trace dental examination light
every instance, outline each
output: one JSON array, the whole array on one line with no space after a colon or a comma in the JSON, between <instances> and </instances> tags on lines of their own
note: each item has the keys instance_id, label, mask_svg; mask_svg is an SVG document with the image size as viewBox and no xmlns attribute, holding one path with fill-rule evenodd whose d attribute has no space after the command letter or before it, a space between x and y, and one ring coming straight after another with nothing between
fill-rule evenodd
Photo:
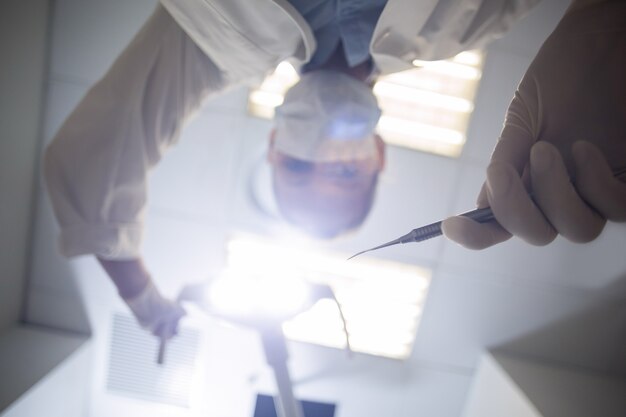
<instances>
[{"instance_id":1,"label":"dental examination light","mask_svg":"<svg viewBox=\"0 0 626 417\"><path fill-rule=\"evenodd\" d=\"M272 367L278 390L275 407L279 417L304 417L300 402L294 398L293 387L287 364L288 356L286 341L282 328L283 323L310 309L319 302L327 298L336 302L342 317L344 331L348 342L347 329L341 308L329 286L322 284L314 284L285 276L266 277L247 270L227 269L221 276L209 285L193 285L185 287L179 297L179 301L195 303L204 312L214 317L222 319L234 324L249 327L259 332L267 363ZM164 340L160 352L164 351ZM346 349L350 352L349 342Z\"/></svg>"},{"instance_id":2,"label":"dental examination light","mask_svg":"<svg viewBox=\"0 0 626 417\"><path fill-rule=\"evenodd\" d=\"M283 321L309 308L311 288L303 281L286 277L275 277L269 278L263 277L239 276L230 272L227 272L208 288L205 295L213 309L221 316L237 318L252 317L256 320Z\"/></svg>"}]
</instances>

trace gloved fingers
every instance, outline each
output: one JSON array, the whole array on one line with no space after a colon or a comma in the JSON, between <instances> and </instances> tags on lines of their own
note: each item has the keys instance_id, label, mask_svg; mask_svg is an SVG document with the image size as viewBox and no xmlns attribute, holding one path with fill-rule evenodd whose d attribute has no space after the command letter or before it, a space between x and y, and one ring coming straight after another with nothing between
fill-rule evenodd
<instances>
[{"instance_id":1,"label":"gloved fingers","mask_svg":"<svg viewBox=\"0 0 626 417\"><path fill-rule=\"evenodd\" d=\"M178 334L178 327L180 320L186 313L184 309L177 303L171 303L167 310L157 320L152 330L153 335L164 339L168 339Z\"/></svg>"},{"instance_id":2,"label":"gloved fingers","mask_svg":"<svg viewBox=\"0 0 626 417\"><path fill-rule=\"evenodd\" d=\"M180 304L163 297L151 280L140 294L130 299L123 299L126 303L139 323L141 327L148 330L155 335L165 339L169 338L176 334L178 322L186 313Z\"/></svg>"},{"instance_id":3,"label":"gloved fingers","mask_svg":"<svg viewBox=\"0 0 626 417\"><path fill-rule=\"evenodd\" d=\"M522 182L524 186L524 187L529 193L532 188L531 181L532 183L530 169L528 164L527 164L523 171L522 176Z\"/></svg>"},{"instance_id":4,"label":"gloved fingers","mask_svg":"<svg viewBox=\"0 0 626 417\"><path fill-rule=\"evenodd\" d=\"M476 199L476 208L484 208L489 206L487 191L487 184L488 183L484 182L481 187L480 191ZM526 189L530 191L531 187L530 172L527 164L523 170L522 177L522 181Z\"/></svg>"},{"instance_id":5,"label":"gloved fingers","mask_svg":"<svg viewBox=\"0 0 626 417\"><path fill-rule=\"evenodd\" d=\"M514 167L508 164L493 161L487 170L487 192L491 209L496 219L504 229L531 244L540 246L548 244L555 239L557 233L531 199L523 184L522 180Z\"/></svg>"},{"instance_id":6,"label":"gloved fingers","mask_svg":"<svg viewBox=\"0 0 626 417\"><path fill-rule=\"evenodd\" d=\"M532 135L526 130L516 125L505 125L500 138L497 143L493 151L491 158L491 163L503 163L511 165L521 177L528 164L530 150L536 141Z\"/></svg>"},{"instance_id":7,"label":"gloved fingers","mask_svg":"<svg viewBox=\"0 0 626 417\"><path fill-rule=\"evenodd\" d=\"M584 141L577 141L572 148L572 153L574 158L576 175L575 186L581 196L586 201L606 219L619 222L626 222L626 184L615 177L610 167L602 153L595 145Z\"/></svg>"},{"instance_id":8,"label":"gloved fingers","mask_svg":"<svg viewBox=\"0 0 626 417\"><path fill-rule=\"evenodd\" d=\"M605 224L606 220L585 203L571 182L566 168L559 151L552 145L546 142L539 142L531 149L531 173L533 196L534 201L556 231L570 241L582 243L595 239L601 232Z\"/></svg>"},{"instance_id":9,"label":"gloved fingers","mask_svg":"<svg viewBox=\"0 0 626 417\"><path fill-rule=\"evenodd\" d=\"M152 332L153 335L162 339L167 340L178 334L178 322L174 323L160 323Z\"/></svg>"},{"instance_id":10,"label":"gloved fingers","mask_svg":"<svg viewBox=\"0 0 626 417\"><path fill-rule=\"evenodd\" d=\"M483 249L508 240L512 235L504 229L496 222L480 223L463 216L455 216L444 220L442 223L442 230L445 236L451 240L456 242L469 249L478 250Z\"/></svg>"},{"instance_id":11,"label":"gloved fingers","mask_svg":"<svg viewBox=\"0 0 626 417\"><path fill-rule=\"evenodd\" d=\"M503 163L511 165L524 180L524 184L529 185L528 165L529 153L535 141L527 121L528 117L521 116L527 113L526 106L519 93L516 94L508 109L505 124L499 139L492 153L491 159L491 163ZM482 186L476 200L477 208L483 208L489 206L488 189L487 181Z\"/></svg>"},{"instance_id":12,"label":"gloved fingers","mask_svg":"<svg viewBox=\"0 0 626 417\"><path fill-rule=\"evenodd\" d=\"M476 199L476 204L477 208L484 208L488 206L489 204L487 195L486 182L484 182L481 187L480 191Z\"/></svg>"}]
</instances>

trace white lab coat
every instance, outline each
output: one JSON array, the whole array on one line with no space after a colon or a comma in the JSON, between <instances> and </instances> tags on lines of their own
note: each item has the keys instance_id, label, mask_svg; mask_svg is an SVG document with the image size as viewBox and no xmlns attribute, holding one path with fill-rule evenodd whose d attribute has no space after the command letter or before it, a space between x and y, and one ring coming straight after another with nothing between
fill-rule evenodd
<instances>
[{"instance_id":1,"label":"white lab coat","mask_svg":"<svg viewBox=\"0 0 626 417\"><path fill-rule=\"evenodd\" d=\"M218 66L238 78L257 74L288 58L299 62L308 62L315 49L315 40L309 26L287 0L257 0L251 8L249 0L161 0L162 4L197 45L208 54ZM414 59L427 60L436 60L450 57L462 51L482 47L491 40L507 31L513 23L521 18L538 0L388 0L375 29L370 45L370 50L378 68L384 74L410 69Z\"/></svg>"},{"instance_id":2,"label":"white lab coat","mask_svg":"<svg viewBox=\"0 0 626 417\"><path fill-rule=\"evenodd\" d=\"M160 6L102 79L92 87L58 132L45 154L44 169L47 186L61 228L60 247L64 255L94 254L109 259L133 258L139 255L146 194L147 173L160 159L164 151L176 141L184 122L206 98L243 82L259 79L287 58L297 65L308 61L315 50L315 39L308 25L287 0L214 0L160 0L167 12ZM430 60L446 58L464 50L482 47L490 40L503 33L539 0L389 0L377 24L370 47L374 61L383 74L411 68L413 59Z\"/></svg>"}]
</instances>

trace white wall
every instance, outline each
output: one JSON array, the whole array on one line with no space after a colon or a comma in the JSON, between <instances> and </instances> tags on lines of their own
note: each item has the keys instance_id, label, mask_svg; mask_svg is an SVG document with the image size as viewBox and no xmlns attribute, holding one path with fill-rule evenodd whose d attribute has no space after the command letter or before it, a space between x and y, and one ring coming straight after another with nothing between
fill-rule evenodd
<instances>
[{"instance_id":1,"label":"white wall","mask_svg":"<svg viewBox=\"0 0 626 417\"><path fill-rule=\"evenodd\" d=\"M462 417L543 417L536 408L497 361L490 353L486 353L482 357L471 385Z\"/></svg>"},{"instance_id":2,"label":"white wall","mask_svg":"<svg viewBox=\"0 0 626 417\"><path fill-rule=\"evenodd\" d=\"M626 379L622 377L616 377L603 374L587 372L580 368L559 366L546 362L537 362L523 358L499 353L494 355L496 360L530 401L544 417L586 417L591 416L614 417L623 417L626 413Z\"/></svg>"},{"instance_id":3,"label":"white wall","mask_svg":"<svg viewBox=\"0 0 626 417\"><path fill-rule=\"evenodd\" d=\"M463 417L587 417L591 416L620 417L626 415L626 378L591 372L579 367L564 366L544 361L539 361L502 352L487 352L482 359L468 395Z\"/></svg>"},{"instance_id":4,"label":"white wall","mask_svg":"<svg viewBox=\"0 0 626 417\"><path fill-rule=\"evenodd\" d=\"M497 346L497 350L532 358L537 361L554 363L556 365L584 369L588 372L616 376L626 380L626 316L626 304L623 297L612 300L605 300L601 304L553 323L541 329L525 334L521 337L510 340L501 345ZM625 294L617 291L616 295Z\"/></svg>"},{"instance_id":5,"label":"white wall","mask_svg":"<svg viewBox=\"0 0 626 417\"><path fill-rule=\"evenodd\" d=\"M31 326L12 326L0 336L0 410L2 416L22 417L42 415L43 411L42 404L45 404L45 416L55 415L78 416L82 414L69 411L84 404L84 392L89 375L85 360L90 358L86 354L74 355L85 346L86 337L58 332Z\"/></svg>"},{"instance_id":6,"label":"white wall","mask_svg":"<svg viewBox=\"0 0 626 417\"><path fill-rule=\"evenodd\" d=\"M80 347L69 356L53 370L8 408L4 413L0 413L1 417L85 417L87 408L88 395L87 397L89 373L91 359L89 345ZM42 404L45 404L45 410L42 414Z\"/></svg>"},{"instance_id":7,"label":"white wall","mask_svg":"<svg viewBox=\"0 0 626 417\"><path fill-rule=\"evenodd\" d=\"M66 361L85 341L85 337L25 326L19 323L27 318L22 315L22 304L31 259L31 223L39 170L41 118L46 92L49 17L51 2L47 0L3 0L0 5L0 137L0 415L15 417L45 415L82 416L84 398L81 394L89 375L84 373L85 353L81 363ZM40 404L46 404L44 412ZM57 401L65 395L64 401Z\"/></svg>"},{"instance_id":8,"label":"white wall","mask_svg":"<svg viewBox=\"0 0 626 417\"><path fill-rule=\"evenodd\" d=\"M38 159L40 116L43 98L49 5L48 0L3 0L0 4L0 54L2 62L0 66L0 333L19 319L22 300L22 292L27 260L29 255L29 242L33 197L33 189Z\"/></svg>"}]
</instances>

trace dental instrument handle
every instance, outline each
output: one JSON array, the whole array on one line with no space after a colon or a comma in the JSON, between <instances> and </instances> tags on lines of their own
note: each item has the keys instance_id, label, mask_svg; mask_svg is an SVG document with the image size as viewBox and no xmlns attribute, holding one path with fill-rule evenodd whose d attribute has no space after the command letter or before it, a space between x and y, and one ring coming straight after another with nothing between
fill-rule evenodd
<instances>
[{"instance_id":1,"label":"dental instrument handle","mask_svg":"<svg viewBox=\"0 0 626 417\"><path fill-rule=\"evenodd\" d=\"M420 242L442 235L442 227L441 229L442 220L434 223L414 229L402 238L401 243ZM471 219L480 223L484 223L494 219L493 213L489 207L477 209L460 214L460 215Z\"/></svg>"},{"instance_id":2,"label":"dental instrument handle","mask_svg":"<svg viewBox=\"0 0 626 417\"><path fill-rule=\"evenodd\" d=\"M165 337L161 336L160 338L159 336L159 344L157 358L157 364L159 365L163 365L164 361L166 345L167 344L167 340Z\"/></svg>"}]
</instances>

